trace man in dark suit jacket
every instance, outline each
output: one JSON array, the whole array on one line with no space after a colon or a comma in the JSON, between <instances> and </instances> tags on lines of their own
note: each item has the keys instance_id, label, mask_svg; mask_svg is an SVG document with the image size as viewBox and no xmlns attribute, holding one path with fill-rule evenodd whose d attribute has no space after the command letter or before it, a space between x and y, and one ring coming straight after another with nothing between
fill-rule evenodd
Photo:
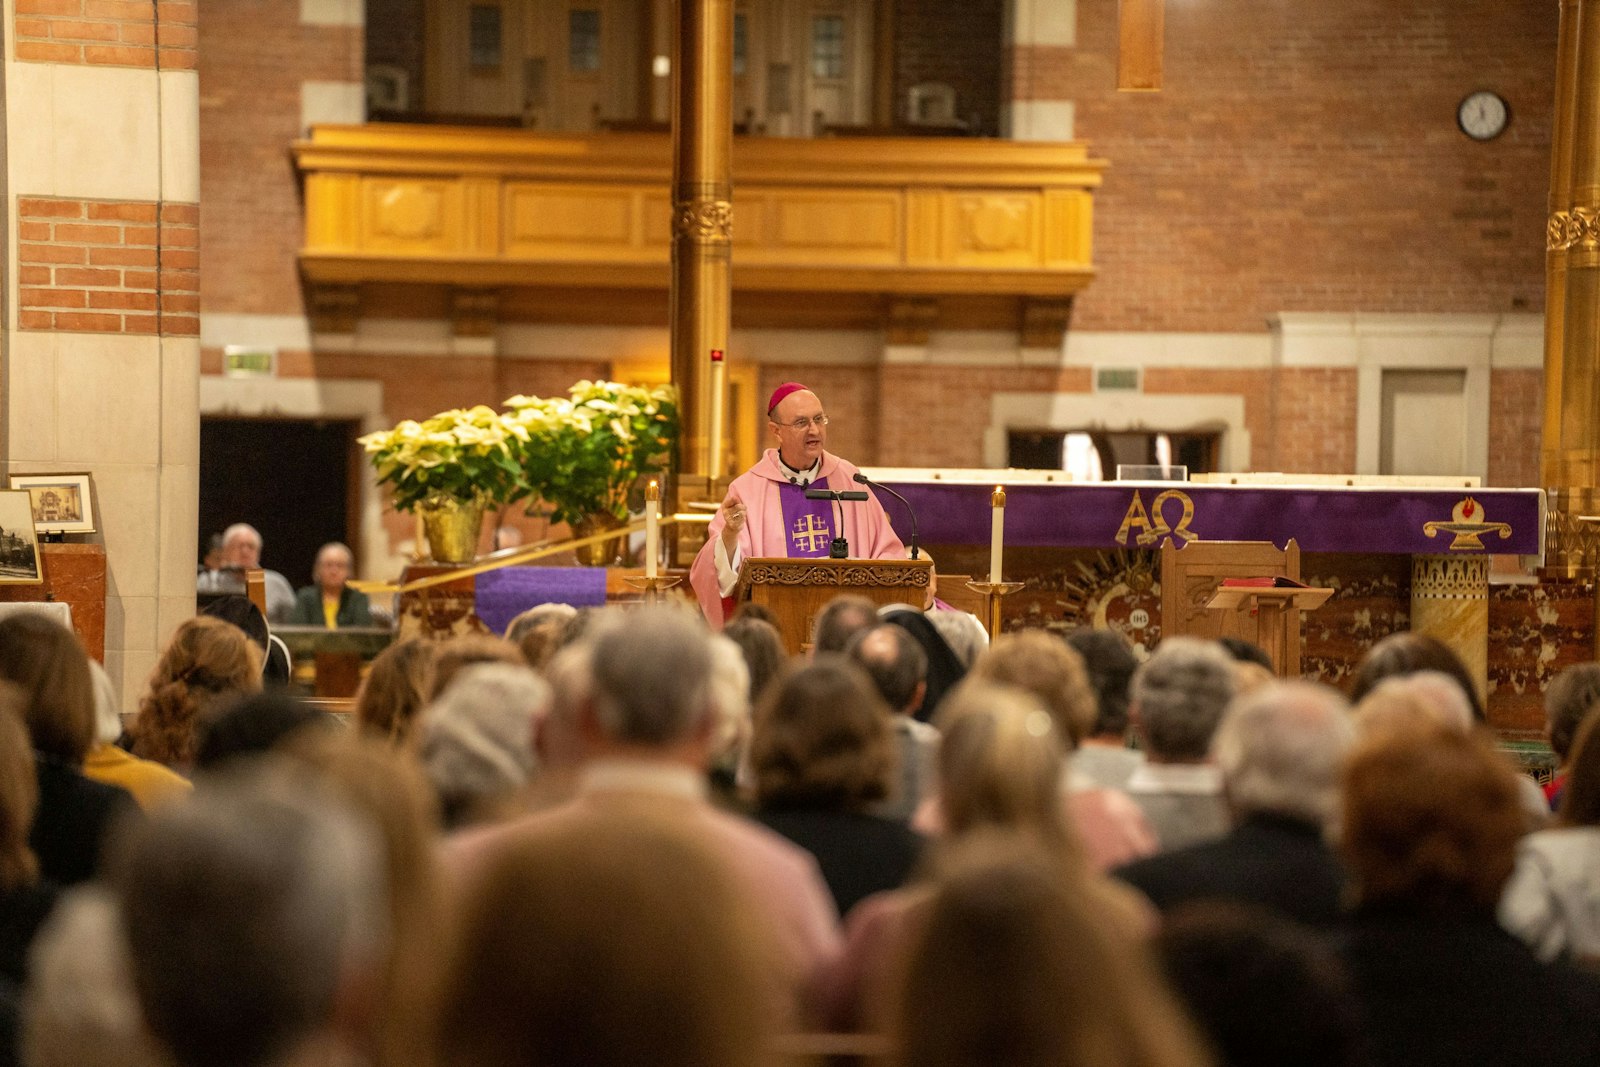
<instances>
[{"instance_id":1,"label":"man in dark suit jacket","mask_svg":"<svg viewBox=\"0 0 1600 1067\"><path fill-rule=\"evenodd\" d=\"M1144 892L1163 913L1190 901L1216 899L1252 903L1309 924L1327 927L1338 916L1346 877L1340 863L1324 840L1324 831L1336 804L1339 767L1352 739L1346 704L1333 690L1304 683L1270 684L1239 699L1229 710L1214 738L1211 755L1221 772L1234 828L1220 839L1162 853L1120 868L1115 875Z\"/></svg>"},{"instance_id":2,"label":"man in dark suit jacket","mask_svg":"<svg viewBox=\"0 0 1600 1067\"><path fill-rule=\"evenodd\" d=\"M325 626L329 629L373 625L369 601L365 594L350 588L346 584L353 570L353 555L348 547L338 542L329 542L319 550L313 570L314 584L298 590L288 622L293 625Z\"/></svg>"}]
</instances>

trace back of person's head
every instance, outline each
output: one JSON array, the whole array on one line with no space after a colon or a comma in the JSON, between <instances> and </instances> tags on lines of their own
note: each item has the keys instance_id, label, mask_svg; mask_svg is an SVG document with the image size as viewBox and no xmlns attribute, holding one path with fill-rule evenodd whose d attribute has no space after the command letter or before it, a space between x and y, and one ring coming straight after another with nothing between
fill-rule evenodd
<instances>
[{"instance_id":1,"label":"back of person's head","mask_svg":"<svg viewBox=\"0 0 1600 1067\"><path fill-rule=\"evenodd\" d=\"M559 649L547 665L544 676L551 688L551 704L536 733L536 749L543 771L570 771L583 761L584 751L580 739L584 710L590 706L593 692L593 648L587 641L579 641Z\"/></svg>"},{"instance_id":2,"label":"back of person's head","mask_svg":"<svg viewBox=\"0 0 1600 1067\"><path fill-rule=\"evenodd\" d=\"M233 761L261 755L274 750L287 740L305 732L314 732L332 729L335 725L330 716L281 691L273 690L256 693L237 699L200 723L192 763L197 771L214 771Z\"/></svg>"},{"instance_id":3,"label":"back of person's head","mask_svg":"<svg viewBox=\"0 0 1600 1067\"><path fill-rule=\"evenodd\" d=\"M592 701L597 724L611 741L665 748L709 729L710 700L709 691L710 655L705 627L694 617L677 607L646 607L624 613L619 611L594 627L591 671L593 682Z\"/></svg>"},{"instance_id":4,"label":"back of person's head","mask_svg":"<svg viewBox=\"0 0 1600 1067\"><path fill-rule=\"evenodd\" d=\"M1270 674L1275 669L1269 654L1257 644L1233 635L1225 635L1217 638L1217 642L1230 657L1238 663L1253 664L1262 667Z\"/></svg>"},{"instance_id":5,"label":"back of person's head","mask_svg":"<svg viewBox=\"0 0 1600 1067\"><path fill-rule=\"evenodd\" d=\"M1568 826L1600 826L1600 710L1592 710L1580 726L1573 744L1567 781L1562 796L1559 817L1561 824Z\"/></svg>"},{"instance_id":6,"label":"back of person's head","mask_svg":"<svg viewBox=\"0 0 1600 1067\"><path fill-rule=\"evenodd\" d=\"M465 894L455 953L440 989L439 1060L464 1067L637 1067L749 1067L768 1062L775 1028L772 961L764 935L725 862L684 827L648 817L636 820L580 820L542 828L497 854Z\"/></svg>"},{"instance_id":7,"label":"back of person's head","mask_svg":"<svg viewBox=\"0 0 1600 1067\"><path fill-rule=\"evenodd\" d=\"M338 998L348 983L370 980L382 957L383 868L380 848L370 827L307 774L279 766L259 766L228 782L212 781L201 798L164 807L128 837L115 880L132 960L134 984L151 1033L169 1050L177 1067L261 1067L290 1057L302 1044L332 1028Z\"/></svg>"},{"instance_id":8,"label":"back of person's head","mask_svg":"<svg viewBox=\"0 0 1600 1067\"><path fill-rule=\"evenodd\" d=\"M1052 716L1059 734L1070 748L1075 748L1092 728L1096 712L1094 697L1081 656L1057 637L1039 629L1001 635L978 660L973 671L976 677L1026 690L1034 695Z\"/></svg>"},{"instance_id":9,"label":"back of person's head","mask_svg":"<svg viewBox=\"0 0 1600 1067\"><path fill-rule=\"evenodd\" d=\"M405 742L409 736L415 719L427 702L427 694L432 690L433 650L431 643L420 638L403 638L388 646L374 658L355 700L355 719L362 729L398 744Z\"/></svg>"},{"instance_id":10,"label":"back of person's head","mask_svg":"<svg viewBox=\"0 0 1600 1067\"><path fill-rule=\"evenodd\" d=\"M564 618L546 618L521 632L515 643L525 663L535 671L542 671L562 645L569 620Z\"/></svg>"},{"instance_id":11,"label":"back of person's head","mask_svg":"<svg viewBox=\"0 0 1600 1067\"><path fill-rule=\"evenodd\" d=\"M1361 1059L1361 1014L1348 976L1335 952L1317 935L1267 910L1217 902L1203 902L1178 909L1166 917L1154 943L1165 977L1219 1057L1219 1067L1354 1067Z\"/></svg>"},{"instance_id":12,"label":"back of person's head","mask_svg":"<svg viewBox=\"0 0 1600 1067\"><path fill-rule=\"evenodd\" d=\"M29 981L25 1005L22 1061L32 1067L166 1067L169 1063L146 1030L133 986L128 949L118 906L108 888L92 882L62 896L38 934L29 953Z\"/></svg>"},{"instance_id":13,"label":"back of person's head","mask_svg":"<svg viewBox=\"0 0 1600 1067\"><path fill-rule=\"evenodd\" d=\"M20 697L8 684L0 692L0 893L33 883L37 876L39 864L29 844L29 837L38 801L38 793L33 754L27 729L20 711Z\"/></svg>"},{"instance_id":14,"label":"back of person's head","mask_svg":"<svg viewBox=\"0 0 1600 1067\"><path fill-rule=\"evenodd\" d=\"M798 808L835 811L858 810L887 795L895 757L890 712L863 671L843 657L828 654L790 673L778 683L757 714L749 759L759 804L765 808Z\"/></svg>"},{"instance_id":15,"label":"back of person's head","mask_svg":"<svg viewBox=\"0 0 1600 1067\"><path fill-rule=\"evenodd\" d=\"M272 639L266 616L244 595L230 594L209 599L200 610L199 615L220 619L240 629L256 647L262 658L262 681L269 685L286 685L289 681L289 664L285 653L272 649Z\"/></svg>"},{"instance_id":16,"label":"back of person's head","mask_svg":"<svg viewBox=\"0 0 1600 1067\"><path fill-rule=\"evenodd\" d=\"M988 632L974 614L964 611L935 609L925 613L926 619L944 640L963 668L970 669L990 643Z\"/></svg>"},{"instance_id":17,"label":"back of person's head","mask_svg":"<svg viewBox=\"0 0 1600 1067\"><path fill-rule=\"evenodd\" d=\"M1351 703L1359 704L1369 692L1385 679L1427 671L1446 674L1457 683L1469 702L1473 719L1478 722L1486 722L1486 715L1479 696L1476 684L1459 656L1440 640L1429 635L1412 632L1402 632L1389 635L1372 646L1358 666L1350 694Z\"/></svg>"},{"instance_id":18,"label":"back of person's head","mask_svg":"<svg viewBox=\"0 0 1600 1067\"><path fill-rule=\"evenodd\" d=\"M847 653L851 660L863 669L873 683L878 693L892 711L909 714L915 711L925 690L928 662L926 653L902 627L885 624L876 624L857 633L848 646Z\"/></svg>"},{"instance_id":19,"label":"back of person's head","mask_svg":"<svg viewBox=\"0 0 1600 1067\"><path fill-rule=\"evenodd\" d=\"M1097 711L1095 723L1090 736L1124 738L1128 728L1129 685L1138 663L1126 639L1118 631L1081 628L1066 634L1065 641L1081 656L1096 698Z\"/></svg>"},{"instance_id":20,"label":"back of person's head","mask_svg":"<svg viewBox=\"0 0 1600 1067\"><path fill-rule=\"evenodd\" d=\"M812 638L812 655L844 652L854 634L877 622L877 608L871 601L858 595L846 594L832 598L817 615Z\"/></svg>"},{"instance_id":21,"label":"back of person's head","mask_svg":"<svg viewBox=\"0 0 1600 1067\"><path fill-rule=\"evenodd\" d=\"M1448 675L1433 671L1420 671L1410 674L1386 678L1366 692L1354 709L1352 721L1358 736L1367 738L1384 732L1434 726L1467 733L1474 725L1470 703L1457 682Z\"/></svg>"},{"instance_id":22,"label":"back of person's head","mask_svg":"<svg viewBox=\"0 0 1600 1067\"><path fill-rule=\"evenodd\" d=\"M1120 942L1080 885L1062 877L1059 867L1027 842L986 835L962 845L934 885L931 899L911 920L892 1012L890 1063L907 1067L972 1067L992 1064L1010 1067L1061 1067L1070 1063L1104 1067L1194 1067L1207 1061L1177 1007L1163 991L1151 965L1137 946Z\"/></svg>"},{"instance_id":23,"label":"back of person's head","mask_svg":"<svg viewBox=\"0 0 1600 1067\"><path fill-rule=\"evenodd\" d=\"M787 665L788 657L778 630L773 624L762 619L740 613L723 628L722 635L738 646L745 660L750 679L748 698L752 705L760 704L768 688L782 673Z\"/></svg>"},{"instance_id":24,"label":"back of person's head","mask_svg":"<svg viewBox=\"0 0 1600 1067\"><path fill-rule=\"evenodd\" d=\"M1362 904L1400 906L1435 911L1492 913L1514 865L1515 847L1527 827L1514 770L1486 736L1436 726L1384 732L1359 743L1351 753L1344 772L1340 846Z\"/></svg>"},{"instance_id":25,"label":"back of person's head","mask_svg":"<svg viewBox=\"0 0 1600 1067\"><path fill-rule=\"evenodd\" d=\"M164 763L186 765L194 761L201 723L215 711L240 696L258 691L261 687L260 652L241 630L218 619L199 615L180 624L158 661L137 716L129 729L135 756Z\"/></svg>"},{"instance_id":26,"label":"back of person's head","mask_svg":"<svg viewBox=\"0 0 1600 1067\"><path fill-rule=\"evenodd\" d=\"M567 603L540 603L518 614L507 626L504 635L505 639L514 644L519 644L524 636L537 627L548 622L557 622L563 625L577 613L577 609Z\"/></svg>"},{"instance_id":27,"label":"back of person's head","mask_svg":"<svg viewBox=\"0 0 1600 1067\"><path fill-rule=\"evenodd\" d=\"M432 665L426 697L429 702L436 700L448 688L459 671L477 664L498 663L521 667L527 666L517 646L502 638L485 634L469 634L452 638L432 646Z\"/></svg>"},{"instance_id":28,"label":"back of person's head","mask_svg":"<svg viewBox=\"0 0 1600 1067\"><path fill-rule=\"evenodd\" d=\"M722 635L711 635L707 638L711 664L709 678L711 703L715 718L715 729L712 741L712 751L715 759L731 769L736 769L745 743L751 735L752 720L750 672L739 646Z\"/></svg>"},{"instance_id":29,"label":"back of person's head","mask_svg":"<svg viewBox=\"0 0 1600 1067\"><path fill-rule=\"evenodd\" d=\"M95 712L95 741L100 744L114 744L122 735L124 729L114 684L103 666L97 661L90 659L88 665L90 670Z\"/></svg>"},{"instance_id":30,"label":"back of person's head","mask_svg":"<svg viewBox=\"0 0 1600 1067\"><path fill-rule=\"evenodd\" d=\"M1340 695L1327 687L1300 682L1270 684L1238 698L1228 710L1212 741L1212 758L1221 770L1229 803L1237 813L1266 812L1292 816L1321 825L1326 825L1336 811L1341 764L1353 739L1348 706Z\"/></svg>"},{"instance_id":31,"label":"back of person's head","mask_svg":"<svg viewBox=\"0 0 1600 1067\"><path fill-rule=\"evenodd\" d=\"M1600 663L1586 663L1567 667L1551 679L1545 694L1544 705L1550 746L1560 762L1565 763L1571 756L1578 728L1591 710L1600 705Z\"/></svg>"},{"instance_id":32,"label":"back of person's head","mask_svg":"<svg viewBox=\"0 0 1600 1067\"><path fill-rule=\"evenodd\" d=\"M483 663L465 667L422 715L416 739L418 758L437 795L445 824L454 827L491 816L529 782L537 767L532 743L536 720L549 710L551 688L527 667L498 663Z\"/></svg>"},{"instance_id":33,"label":"back of person's head","mask_svg":"<svg viewBox=\"0 0 1600 1067\"><path fill-rule=\"evenodd\" d=\"M38 613L22 612L0 621L0 679L12 683L21 693L24 715L35 751L70 764L80 764L92 746L95 734L94 697L87 656L74 633L51 619Z\"/></svg>"},{"instance_id":34,"label":"back of person's head","mask_svg":"<svg viewBox=\"0 0 1600 1067\"><path fill-rule=\"evenodd\" d=\"M942 735L938 757L941 809L946 833L954 837L987 828L1020 832L1066 854L1075 849L1063 816L1060 787L1065 748L1052 718L1033 693L972 678L957 688L944 703L937 723Z\"/></svg>"},{"instance_id":35,"label":"back of person's head","mask_svg":"<svg viewBox=\"0 0 1600 1067\"><path fill-rule=\"evenodd\" d=\"M1213 735L1231 698L1235 695L1235 674L1232 659L1214 642L1179 636L1164 639L1148 660L1135 671L1131 688L1131 699L1139 731L1152 758L1176 762L1198 762L1206 757Z\"/></svg>"}]
</instances>

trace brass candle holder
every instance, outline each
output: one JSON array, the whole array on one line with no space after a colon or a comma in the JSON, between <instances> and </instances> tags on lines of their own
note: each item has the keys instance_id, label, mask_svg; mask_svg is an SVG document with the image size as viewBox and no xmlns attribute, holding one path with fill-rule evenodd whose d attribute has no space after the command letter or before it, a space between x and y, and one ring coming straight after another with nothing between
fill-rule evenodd
<instances>
[{"instance_id":1,"label":"brass candle holder","mask_svg":"<svg viewBox=\"0 0 1600 1067\"><path fill-rule=\"evenodd\" d=\"M1025 588L1025 582L1008 582L968 581L965 587L984 596L986 603L986 620L991 640L1000 635L1002 631L1002 611L1004 598Z\"/></svg>"}]
</instances>

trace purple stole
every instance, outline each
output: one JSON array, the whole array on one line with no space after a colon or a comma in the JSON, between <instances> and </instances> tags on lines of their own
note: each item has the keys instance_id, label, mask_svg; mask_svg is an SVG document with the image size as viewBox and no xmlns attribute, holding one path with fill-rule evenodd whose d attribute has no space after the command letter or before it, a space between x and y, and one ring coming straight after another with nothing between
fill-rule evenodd
<instances>
[{"instance_id":1,"label":"purple stole","mask_svg":"<svg viewBox=\"0 0 1600 1067\"><path fill-rule=\"evenodd\" d=\"M779 484L780 500L786 537L787 557L828 557L834 535L834 501L808 498L804 495L807 487L792 483ZM816 487L826 488L825 483Z\"/></svg>"}]
</instances>

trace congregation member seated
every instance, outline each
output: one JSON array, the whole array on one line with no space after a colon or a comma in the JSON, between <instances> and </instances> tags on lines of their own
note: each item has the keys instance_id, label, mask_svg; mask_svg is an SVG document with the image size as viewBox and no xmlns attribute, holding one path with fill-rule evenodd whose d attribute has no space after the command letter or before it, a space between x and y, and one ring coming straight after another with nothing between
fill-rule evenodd
<instances>
[{"instance_id":1,"label":"congregation member seated","mask_svg":"<svg viewBox=\"0 0 1600 1067\"><path fill-rule=\"evenodd\" d=\"M1543 790L1553 812L1559 809L1561 797L1569 774L1576 736L1580 725L1593 709L1600 706L1600 663L1587 663L1566 667L1551 680L1546 690L1544 704L1546 722L1545 734L1557 763L1554 774Z\"/></svg>"},{"instance_id":2,"label":"congregation member seated","mask_svg":"<svg viewBox=\"0 0 1600 1067\"><path fill-rule=\"evenodd\" d=\"M1101 872L1154 852L1159 845L1154 832L1138 806L1122 791L1102 787L1076 773L1072 760L1081 739L1091 727L1097 710L1081 657L1062 641L1044 632L1037 630L1001 635L977 661L972 677L1027 690L1049 713L1067 751L1060 775L1062 801L1091 867Z\"/></svg>"},{"instance_id":3,"label":"congregation member seated","mask_svg":"<svg viewBox=\"0 0 1600 1067\"><path fill-rule=\"evenodd\" d=\"M29 735L19 708L16 690L0 691L0 1016L7 1017L0 1030L14 1026L19 994L27 977L26 952L55 901L56 886L40 876L38 860L28 842L38 803L38 790ZM5 1061L6 1047L0 1045L0 1061Z\"/></svg>"},{"instance_id":4,"label":"congregation member seated","mask_svg":"<svg viewBox=\"0 0 1600 1067\"><path fill-rule=\"evenodd\" d=\"M1351 875L1355 910L1343 934L1342 953L1363 1009L1372 1067L1458 1067L1462 1064L1572 1064L1600 1062L1600 979L1542 961L1496 922L1495 908L1514 866L1515 851L1525 827L1514 769L1488 736L1425 725L1382 731L1358 743L1343 772L1340 849Z\"/></svg>"},{"instance_id":5,"label":"congregation member seated","mask_svg":"<svg viewBox=\"0 0 1600 1067\"><path fill-rule=\"evenodd\" d=\"M353 553L341 542L330 542L322 546L317 553L313 569L313 584L298 591L286 622L293 625L318 626L332 629L374 625L370 603L366 594L352 588L347 584L353 573Z\"/></svg>"},{"instance_id":6,"label":"congregation member seated","mask_svg":"<svg viewBox=\"0 0 1600 1067\"><path fill-rule=\"evenodd\" d=\"M887 796L896 756L891 714L862 670L839 656L819 658L783 679L757 714L749 756L756 797L755 819L814 855L841 916L867 895L901 886L921 855L922 838L902 823L870 813L869 806Z\"/></svg>"},{"instance_id":7,"label":"congregation member seated","mask_svg":"<svg viewBox=\"0 0 1600 1067\"><path fill-rule=\"evenodd\" d=\"M1127 794L1139 805L1153 827L1162 849L1178 848L1221 837L1229 829L1220 773L1208 759L1211 739L1236 688L1234 661L1216 643L1185 637L1171 637L1163 640L1151 657L1138 668L1132 680L1130 714L1147 760L1128 777Z\"/></svg>"},{"instance_id":8,"label":"congregation member seated","mask_svg":"<svg viewBox=\"0 0 1600 1067\"><path fill-rule=\"evenodd\" d=\"M506 640L517 646L528 666L536 670L541 670L562 644L566 625L576 614L576 608L564 603L543 603L523 611L508 624L504 636Z\"/></svg>"},{"instance_id":9,"label":"congregation member seated","mask_svg":"<svg viewBox=\"0 0 1600 1067\"><path fill-rule=\"evenodd\" d=\"M903 971L892 993L889 1064L899 1067L958 1067L1091 1064L1101 1067L1208 1067L1209 1056L1142 949L1106 928L1100 909L1071 882L1062 880L1057 864L1031 840L983 836L950 855L908 935Z\"/></svg>"},{"instance_id":10,"label":"congregation member seated","mask_svg":"<svg viewBox=\"0 0 1600 1067\"><path fill-rule=\"evenodd\" d=\"M1569 959L1600 971L1600 711L1590 710L1572 744L1569 771L1559 812L1554 827L1530 834L1519 843L1515 870L1498 905L1501 924L1528 944L1542 960Z\"/></svg>"},{"instance_id":11,"label":"congregation member seated","mask_svg":"<svg viewBox=\"0 0 1600 1067\"><path fill-rule=\"evenodd\" d=\"M740 647L720 633L709 637L708 650L711 655L710 690L714 721L708 766L708 780L713 801L736 812L748 813L748 806L740 781L754 727L749 695L750 685L749 671Z\"/></svg>"},{"instance_id":12,"label":"congregation member seated","mask_svg":"<svg viewBox=\"0 0 1600 1067\"><path fill-rule=\"evenodd\" d=\"M374 658L354 700L354 718L360 729L385 739L398 746L406 743L418 714L427 702L427 694L432 690L433 650L431 642L413 637L396 640Z\"/></svg>"},{"instance_id":13,"label":"congregation member seated","mask_svg":"<svg viewBox=\"0 0 1600 1067\"><path fill-rule=\"evenodd\" d=\"M843 653L856 634L878 622L878 611L873 602L859 595L845 594L831 598L815 618L809 655L813 657L826 653Z\"/></svg>"},{"instance_id":14,"label":"congregation member seated","mask_svg":"<svg viewBox=\"0 0 1600 1067\"><path fill-rule=\"evenodd\" d=\"M922 649L928 661L925 693L914 717L921 721L933 722L944 699L967 675L969 670L930 619L945 612L924 612L903 604L890 604L879 610L879 618L885 623L902 628Z\"/></svg>"},{"instance_id":15,"label":"congregation member seated","mask_svg":"<svg viewBox=\"0 0 1600 1067\"><path fill-rule=\"evenodd\" d=\"M426 694L428 702L435 700L449 688L458 672L477 664L498 663L516 667L525 667L526 663L517 647L504 639L486 634L468 634L453 637L445 641L431 643L432 661Z\"/></svg>"},{"instance_id":16,"label":"congregation member seated","mask_svg":"<svg viewBox=\"0 0 1600 1067\"><path fill-rule=\"evenodd\" d=\"M161 763L186 776L195 760L202 723L235 699L261 690L261 661L258 649L240 629L213 617L197 616L181 624L160 656L135 718L127 730L133 755Z\"/></svg>"},{"instance_id":17,"label":"congregation member seated","mask_svg":"<svg viewBox=\"0 0 1600 1067\"><path fill-rule=\"evenodd\" d=\"M291 657L282 639L272 633L264 614L244 595L228 594L208 599L197 614L219 619L240 629L257 648L262 660L261 682L267 686L283 686L289 683L292 671Z\"/></svg>"},{"instance_id":18,"label":"congregation member seated","mask_svg":"<svg viewBox=\"0 0 1600 1067\"><path fill-rule=\"evenodd\" d=\"M1143 753L1128 747L1129 719L1129 686L1138 664L1125 638L1115 631L1080 628L1066 635L1067 644L1082 657L1096 701L1095 725L1082 740L1072 758L1074 770L1089 780L1105 787L1123 789L1133 772L1144 760Z\"/></svg>"},{"instance_id":19,"label":"congregation member seated","mask_svg":"<svg viewBox=\"0 0 1600 1067\"><path fill-rule=\"evenodd\" d=\"M642 819L662 820L699 836L736 874L741 897L776 937L779 953L772 972L791 1004L802 1005L814 975L836 953L838 940L836 912L812 855L766 828L715 807L708 799L707 774L716 724L710 693L711 656L703 623L673 606L600 613L585 636L551 664L562 744L580 765L576 799L457 839L450 851L457 876L466 877L497 854L533 844L544 831L596 822L628 823Z\"/></svg>"},{"instance_id":20,"label":"congregation member seated","mask_svg":"<svg viewBox=\"0 0 1600 1067\"><path fill-rule=\"evenodd\" d=\"M203 797L161 809L128 842L113 880L128 942L135 987L146 1025L175 1067L277 1067L338 1061L372 1045L368 1004L350 997L370 996L388 949L384 924L384 857L375 830L354 810L306 775L263 766L206 782Z\"/></svg>"},{"instance_id":21,"label":"congregation member seated","mask_svg":"<svg viewBox=\"0 0 1600 1067\"><path fill-rule=\"evenodd\" d=\"M745 614L742 609L722 630L722 635L737 646L744 657L749 677L748 703L753 707L761 703L771 685L788 666L788 657L777 628L766 620Z\"/></svg>"},{"instance_id":22,"label":"congregation member seated","mask_svg":"<svg viewBox=\"0 0 1600 1067\"><path fill-rule=\"evenodd\" d=\"M1212 759L1220 771L1233 829L1221 838L1163 852L1117 870L1116 875L1144 893L1164 914L1193 901L1222 900L1253 904L1304 923L1329 928L1340 916L1346 875L1324 838L1337 805L1339 772L1353 736L1345 701L1331 689L1305 683L1274 683L1235 699L1211 742Z\"/></svg>"},{"instance_id":23,"label":"congregation member seated","mask_svg":"<svg viewBox=\"0 0 1600 1067\"><path fill-rule=\"evenodd\" d=\"M1321 936L1281 916L1250 906L1212 902L1185 905L1166 918L1154 942L1163 974L1216 1053L1219 1067L1359 1067L1365 1064L1359 1007L1341 960Z\"/></svg>"},{"instance_id":24,"label":"congregation member seated","mask_svg":"<svg viewBox=\"0 0 1600 1067\"><path fill-rule=\"evenodd\" d=\"M84 760L83 773L94 780L126 789L142 809L148 811L163 803L187 796L192 787L188 780L159 763L138 758L116 744L125 731L116 704L116 695L109 677L99 663L91 659L88 663L94 688L96 741Z\"/></svg>"},{"instance_id":25,"label":"congregation member seated","mask_svg":"<svg viewBox=\"0 0 1600 1067\"><path fill-rule=\"evenodd\" d=\"M1049 712L1026 690L973 678L952 693L940 718L942 738L939 753L940 791L936 799L938 836L930 848L928 871L936 874L944 857L975 837L996 832L1019 835L1051 865L1060 884L1083 896L1107 931L1131 945L1146 935L1155 920L1149 905L1126 887L1092 870L1064 813L1060 790L1065 748ZM838 1029L884 1030L886 995L893 987L895 964L931 889L926 881L867 898L847 916L845 951L824 984L830 1022Z\"/></svg>"},{"instance_id":26,"label":"congregation member seated","mask_svg":"<svg viewBox=\"0 0 1600 1067\"><path fill-rule=\"evenodd\" d=\"M14 685L33 749L37 802L28 840L43 876L63 888L93 878L116 823L138 812L128 791L90 779L81 772L95 736L94 697L87 656L73 632L41 614L21 613L0 621L0 680Z\"/></svg>"},{"instance_id":27,"label":"congregation member seated","mask_svg":"<svg viewBox=\"0 0 1600 1067\"><path fill-rule=\"evenodd\" d=\"M619 819L600 807L587 807L525 829L492 856L465 893L455 943L441 984L436 1063L475 1067L751 1067L771 1062L774 1037L794 1022L780 1014L781 998L772 995L773 933L721 841L676 818Z\"/></svg>"},{"instance_id":28,"label":"congregation member seated","mask_svg":"<svg viewBox=\"0 0 1600 1067\"><path fill-rule=\"evenodd\" d=\"M533 742L537 721L549 710L550 688L528 668L501 663L482 663L463 668L444 692L423 711L415 747L421 765L438 798L438 816L447 831L496 820L512 813L537 770Z\"/></svg>"},{"instance_id":29,"label":"congregation member seated","mask_svg":"<svg viewBox=\"0 0 1600 1067\"><path fill-rule=\"evenodd\" d=\"M925 618L948 646L954 657L956 664L962 672L970 669L978 657L989 646L990 638L984 624L970 612L951 609L938 608L925 611Z\"/></svg>"},{"instance_id":30,"label":"congregation member seated","mask_svg":"<svg viewBox=\"0 0 1600 1067\"><path fill-rule=\"evenodd\" d=\"M247 760L276 750L286 743L304 735L337 731L341 728L335 717L277 689L248 694L231 701L200 723L193 768L197 774L214 771L236 760Z\"/></svg>"},{"instance_id":31,"label":"congregation member seated","mask_svg":"<svg viewBox=\"0 0 1600 1067\"><path fill-rule=\"evenodd\" d=\"M873 806L872 813L885 818L908 822L921 804L933 794L938 738L938 729L915 718L926 693L927 655L903 628L881 623L858 634L849 647L848 656L865 671L893 714L892 727L896 750L896 768L889 795Z\"/></svg>"},{"instance_id":32,"label":"congregation member seated","mask_svg":"<svg viewBox=\"0 0 1600 1067\"><path fill-rule=\"evenodd\" d=\"M244 594L246 590L244 571L261 567L263 540L259 532L248 523L234 523L223 532L222 566L214 570L204 570L197 576L196 593ZM267 604L266 614L268 622L279 624L287 622L295 604L295 592L286 578L275 570L263 569Z\"/></svg>"}]
</instances>

